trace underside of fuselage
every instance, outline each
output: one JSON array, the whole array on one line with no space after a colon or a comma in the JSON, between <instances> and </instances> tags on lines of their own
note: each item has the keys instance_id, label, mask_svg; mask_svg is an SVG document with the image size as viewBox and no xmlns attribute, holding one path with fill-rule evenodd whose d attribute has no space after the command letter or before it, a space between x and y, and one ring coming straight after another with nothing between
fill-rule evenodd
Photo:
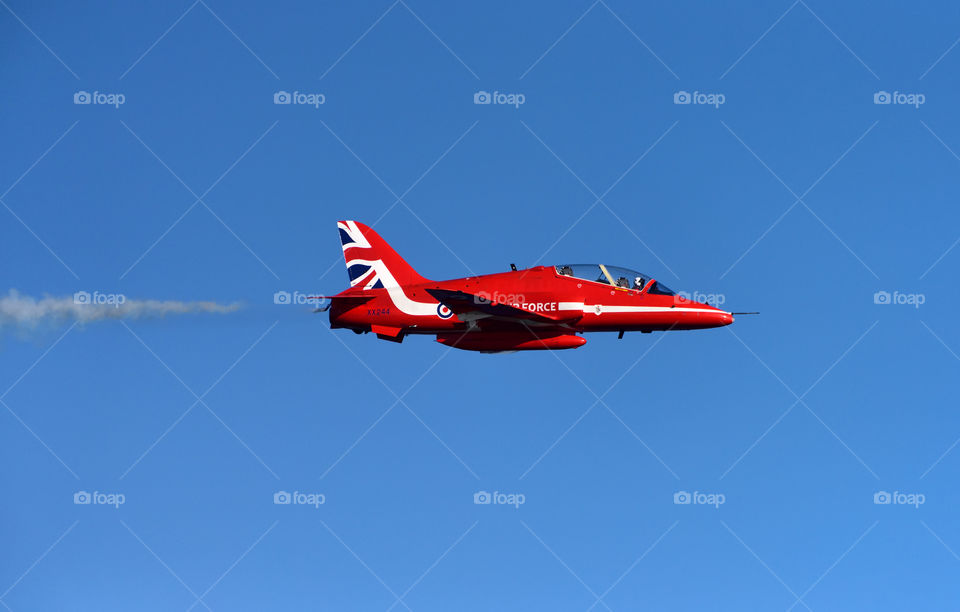
<instances>
[{"instance_id":1,"label":"underside of fuselage","mask_svg":"<svg viewBox=\"0 0 960 612\"><path fill-rule=\"evenodd\" d=\"M578 310L555 320L519 319L497 314L454 312L440 302L435 304L438 315L413 317L396 308L385 289L368 292L378 295L365 296L362 302L357 298L334 302L330 312L331 328L350 328L358 333L374 333L381 339L400 343L408 335L434 335L439 343L453 348L483 352L506 352L536 350L562 350L582 347L587 341L583 334L591 332L642 332L701 329L726 324L709 310L703 313L668 309L604 313L603 304L598 315L596 309L577 303ZM410 291L411 298L422 293L417 291Z\"/></svg>"}]
</instances>

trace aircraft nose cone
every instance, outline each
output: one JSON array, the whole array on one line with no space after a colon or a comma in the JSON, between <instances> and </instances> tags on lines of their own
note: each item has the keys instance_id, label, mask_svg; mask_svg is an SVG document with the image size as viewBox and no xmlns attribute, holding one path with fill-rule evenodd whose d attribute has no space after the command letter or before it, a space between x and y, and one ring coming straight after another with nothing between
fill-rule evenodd
<instances>
[{"instance_id":1,"label":"aircraft nose cone","mask_svg":"<svg viewBox=\"0 0 960 612\"><path fill-rule=\"evenodd\" d=\"M730 313L718 309L711 313L710 318L716 327L730 325L734 320L734 316Z\"/></svg>"}]
</instances>

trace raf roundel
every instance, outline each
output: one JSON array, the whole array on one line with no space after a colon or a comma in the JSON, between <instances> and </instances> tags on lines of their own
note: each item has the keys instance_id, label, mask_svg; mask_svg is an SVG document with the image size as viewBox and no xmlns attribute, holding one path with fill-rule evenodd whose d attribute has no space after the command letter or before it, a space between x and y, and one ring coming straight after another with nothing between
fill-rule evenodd
<instances>
[{"instance_id":1,"label":"raf roundel","mask_svg":"<svg viewBox=\"0 0 960 612\"><path fill-rule=\"evenodd\" d=\"M449 319L453 315L453 311L445 305L440 302L437 307L437 313L440 318L445 319Z\"/></svg>"}]
</instances>

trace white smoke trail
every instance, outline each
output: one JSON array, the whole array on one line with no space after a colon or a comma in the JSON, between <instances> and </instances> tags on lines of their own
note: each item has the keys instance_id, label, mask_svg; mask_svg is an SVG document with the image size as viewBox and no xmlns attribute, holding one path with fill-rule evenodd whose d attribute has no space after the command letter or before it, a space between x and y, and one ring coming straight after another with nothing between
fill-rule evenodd
<instances>
[{"instance_id":1,"label":"white smoke trail","mask_svg":"<svg viewBox=\"0 0 960 612\"><path fill-rule=\"evenodd\" d=\"M207 301L172 301L128 299L122 294L110 294L81 291L72 296L60 297L46 296L39 298L23 295L12 288L7 295L0 298L0 327L7 326L29 328L49 322L76 321L82 323L111 319L155 318L173 314L204 313L225 314L240 309L240 304L223 304Z\"/></svg>"}]
</instances>

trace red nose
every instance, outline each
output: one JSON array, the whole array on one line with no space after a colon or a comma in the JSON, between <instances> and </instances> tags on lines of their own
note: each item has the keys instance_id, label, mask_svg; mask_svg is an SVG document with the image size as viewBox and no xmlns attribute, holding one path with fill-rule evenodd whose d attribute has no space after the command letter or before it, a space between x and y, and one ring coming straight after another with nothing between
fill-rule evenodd
<instances>
[{"instance_id":1,"label":"red nose","mask_svg":"<svg viewBox=\"0 0 960 612\"><path fill-rule=\"evenodd\" d=\"M720 327L729 325L733 322L734 318L732 314L718 309L710 308L710 309L700 313L700 317L705 323L711 327Z\"/></svg>"}]
</instances>

